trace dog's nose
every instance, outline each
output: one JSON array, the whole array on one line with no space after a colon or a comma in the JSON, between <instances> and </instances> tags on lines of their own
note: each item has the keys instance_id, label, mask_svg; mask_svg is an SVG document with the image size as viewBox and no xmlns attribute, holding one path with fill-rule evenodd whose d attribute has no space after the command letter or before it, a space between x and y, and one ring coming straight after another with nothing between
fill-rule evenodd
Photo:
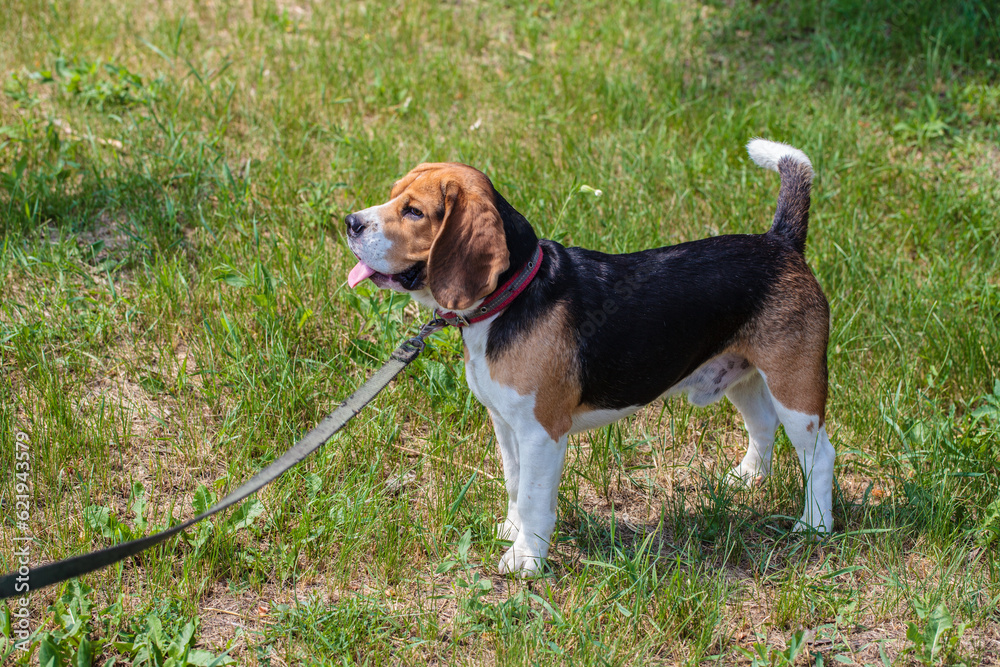
<instances>
[{"instance_id":1,"label":"dog's nose","mask_svg":"<svg viewBox=\"0 0 1000 667\"><path fill-rule=\"evenodd\" d=\"M354 236L360 235L365 230L365 225L356 214L349 214L345 219L349 235Z\"/></svg>"}]
</instances>

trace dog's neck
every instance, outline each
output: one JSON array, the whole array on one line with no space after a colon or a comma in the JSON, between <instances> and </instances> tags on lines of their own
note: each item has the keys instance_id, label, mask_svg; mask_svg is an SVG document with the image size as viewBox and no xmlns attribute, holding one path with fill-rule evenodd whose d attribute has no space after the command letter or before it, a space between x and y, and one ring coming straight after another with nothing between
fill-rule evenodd
<instances>
[{"instance_id":1,"label":"dog's neck","mask_svg":"<svg viewBox=\"0 0 1000 667\"><path fill-rule=\"evenodd\" d=\"M451 325L463 327L492 318L503 312L530 284L539 271L544 254L541 246L537 246L530 260L526 263L504 284L500 286L492 293L479 303L470 316L439 308L435 310L436 315Z\"/></svg>"}]
</instances>

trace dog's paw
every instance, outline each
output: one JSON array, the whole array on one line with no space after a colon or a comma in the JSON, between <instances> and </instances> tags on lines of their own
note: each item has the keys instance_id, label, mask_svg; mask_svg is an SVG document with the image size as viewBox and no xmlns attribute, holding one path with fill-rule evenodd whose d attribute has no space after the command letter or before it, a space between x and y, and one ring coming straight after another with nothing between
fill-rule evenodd
<instances>
[{"instance_id":1,"label":"dog's paw","mask_svg":"<svg viewBox=\"0 0 1000 667\"><path fill-rule=\"evenodd\" d=\"M751 488L755 488L763 485L768 473L760 467L752 466L745 466L741 464L731 469L726 476L726 481L735 485Z\"/></svg>"},{"instance_id":2,"label":"dog's paw","mask_svg":"<svg viewBox=\"0 0 1000 667\"><path fill-rule=\"evenodd\" d=\"M814 508L814 512L806 512L795 524L792 528L793 532L804 533L816 533L822 535L831 533L833 529L833 518L832 511L822 511L818 508Z\"/></svg>"},{"instance_id":3,"label":"dog's paw","mask_svg":"<svg viewBox=\"0 0 1000 667\"><path fill-rule=\"evenodd\" d=\"M504 575L508 574L512 574L521 578L532 578L542 574L542 563L543 559L539 556L535 556L519 553L520 550L513 546L505 552L499 563L499 572Z\"/></svg>"},{"instance_id":4,"label":"dog's paw","mask_svg":"<svg viewBox=\"0 0 1000 667\"><path fill-rule=\"evenodd\" d=\"M508 519L496 525L495 532L497 539L505 541L515 541L519 532L519 527Z\"/></svg>"}]
</instances>

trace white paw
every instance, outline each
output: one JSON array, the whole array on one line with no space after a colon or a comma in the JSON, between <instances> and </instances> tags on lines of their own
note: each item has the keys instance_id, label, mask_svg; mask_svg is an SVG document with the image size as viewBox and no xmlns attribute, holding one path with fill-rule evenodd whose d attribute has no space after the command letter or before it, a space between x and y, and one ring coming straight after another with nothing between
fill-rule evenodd
<instances>
[{"instance_id":1,"label":"white paw","mask_svg":"<svg viewBox=\"0 0 1000 667\"><path fill-rule=\"evenodd\" d=\"M496 525L495 532L497 539L505 541L514 541L517 537L519 530L518 526L508 519Z\"/></svg>"},{"instance_id":2,"label":"white paw","mask_svg":"<svg viewBox=\"0 0 1000 667\"><path fill-rule=\"evenodd\" d=\"M741 464L731 469L726 476L727 481L731 483L751 488L760 487L769 473L761 467L753 466L745 466Z\"/></svg>"},{"instance_id":3,"label":"white paw","mask_svg":"<svg viewBox=\"0 0 1000 667\"><path fill-rule=\"evenodd\" d=\"M833 526L833 518L832 511L822 511L815 507L815 511L811 513L807 511L793 526L793 532L814 532L822 534L827 534L832 532Z\"/></svg>"},{"instance_id":4,"label":"white paw","mask_svg":"<svg viewBox=\"0 0 1000 667\"><path fill-rule=\"evenodd\" d=\"M541 574L542 558L539 556L535 556L519 553L520 550L512 545L505 553L501 559L499 565L499 572L502 574L513 574L521 578L532 578Z\"/></svg>"}]
</instances>

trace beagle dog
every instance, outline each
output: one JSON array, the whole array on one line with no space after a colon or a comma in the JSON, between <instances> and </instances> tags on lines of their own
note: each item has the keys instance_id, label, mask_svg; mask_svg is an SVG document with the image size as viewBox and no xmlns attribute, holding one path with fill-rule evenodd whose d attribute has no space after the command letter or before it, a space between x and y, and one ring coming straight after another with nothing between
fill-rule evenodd
<instances>
[{"instance_id":1,"label":"beagle dog","mask_svg":"<svg viewBox=\"0 0 1000 667\"><path fill-rule=\"evenodd\" d=\"M461 329L467 383L491 416L502 457L508 500L506 520L499 527L499 537L514 542L500 560L499 571L531 576L546 558L556 520L557 494L569 435L611 423L664 396L686 392L692 404L706 405L726 396L742 414L749 434L748 452L729 475L747 484L769 475L776 428L781 424L797 452L805 480L804 513L795 528L828 532L833 528L832 489L835 453L824 427L827 381L828 304L804 257L813 171L808 157L796 147L757 138L746 146L756 164L780 172L781 183L773 226L764 234L727 235L616 256L538 239L530 223L505 200L481 171L456 163L422 163L393 185L387 202L346 216L348 245L359 261L348 277L351 288L368 278L379 287L407 293Z\"/></svg>"}]
</instances>

